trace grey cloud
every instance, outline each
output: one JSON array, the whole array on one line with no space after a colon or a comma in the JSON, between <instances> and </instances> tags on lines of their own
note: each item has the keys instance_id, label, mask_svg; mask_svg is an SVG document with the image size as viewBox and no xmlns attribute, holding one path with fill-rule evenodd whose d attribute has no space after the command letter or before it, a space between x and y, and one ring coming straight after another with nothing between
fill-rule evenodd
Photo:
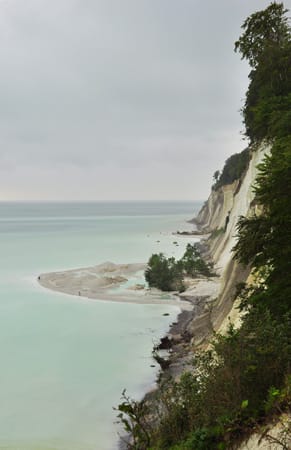
<instances>
[{"instance_id":1,"label":"grey cloud","mask_svg":"<svg viewBox=\"0 0 291 450\"><path fill-rule=\"evenodd\" d=\"M222 165L227 156L246 147L239 134L242 127L239 111L247 84L247 66L233 52L233 43L240 33L240 26L245 17L256 9L263 9L269 2L260 0L223 0L219 2L195 0L28 0L12 0L0 3L0 144L2 158L0 184L3 199L10 198L106 199L125 198L205 198L208 193L212 173ZM170 178L181 176L181 181L174 184ZM139 189L134 188L139 181Z\"/></svg>"}]
</instances>

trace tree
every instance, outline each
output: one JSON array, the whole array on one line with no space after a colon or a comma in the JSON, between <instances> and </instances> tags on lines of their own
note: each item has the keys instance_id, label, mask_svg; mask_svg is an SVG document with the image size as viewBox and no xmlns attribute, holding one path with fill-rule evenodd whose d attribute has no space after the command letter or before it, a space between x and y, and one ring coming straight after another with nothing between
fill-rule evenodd
<instances>
[{"instance_id":1,"label":"tree","mask_svg":"<svg viewBox=\"0 0 291 450\"><path fill-rule=\"evenodd\" d=\"M183 257L179 260L175 260L174 256L167 259L163 253L153 254L150 258L145 273L145 278L150 287L154 287L164 291L171 291L175 290L180 292L186 290L183 281L185 275L192 276L202 275L207 276L211 276L212 274L209 266L202 258L197 244L192 244L188 243Z\"/></svg>"},{"instance_id":2,"label":"tree","mask_svg":"<svg viewBox=\"0 0 291 450\"><path fill-rule=\"evenodd\" d=\"M259 173L255 185L256 201L263 205L263 214L249 218L241 217L238 223L238 240L234 249L236 258L245 264L250 264L255 270L259 270L263 267L268 267L267 276L265 282L266 288L258 300L265 302L265 306L278 314L289 310L291 305L291 284L290 280L291 266L291 198L290 194L291 184L291 135L275 140L270 157L266 156L263 162L259 167Z\"/></svg>"},{"instance_id":3,"label":"tree","mask_svg":"<svg viewBox=\"0 0 291 450\"><path fill-rule=\"evenodd\" d=\"M163 253L153 254L149 259L147 268L145 272L145 278L148 283L150 287L154 287L164 291L178 290L180 291L184 289L183 282L183 267L181 263L172 257L167 259Z\"/></svg>"},{"instance_id":4,"label":"tree","mask_svg":"<svg viewBox=\"0 0 291 450\"><path fill-rule=\"evenodd\" d=\"M253 141L259 141L263 139L271 139L289 134L291 131L291 39L281 47L268 48L265 52L265 59L257 66L256 70L252 70L249 77L250 83L243 112L247 136Z\"/></svg>"},{"instance_id":5,"label":"tree","mask_svg":"<svg viewBox=\"0 0 291 450\"><path fill-rule=\"evenodd\" d=\"M270 139L290 133L291 127L291 33L286 14L288 10L284 8L283 3L272 3L265 10L254 13L245 21L242 27L244 32L235 44L235 50L240 52L243 59L247 59L252 69L249 75L250 83L243 112L246 134L252 142L258 142L264 139Z\"/></svg>"},{"instance_id":6,"label":"tree","mask_svg":"<svg viewBox=\"0 0 291 450\"><path fill-rule=\"evenodd\" d=\"M272 2L269 7L262 11L256 12L246 19L241 28L245 30L241 37L235 43L235 51L239 51L242 55L242 59L247 59L251 67L256 68L263 56L265 51L270 47L275 47L282 46L290 37L290 31L288 25L288 21L285 15L288 10L284 8L283 3L278 3Z\"/></svg>"},{"instance_id":7,"label":"tree","mask_svg":"<svg viewBox=\"0 0 291 450\"><path fill-rule=\"evenodd\" d=\"M218 170L216 170L213 175L213 179L216 183L217 182L220 176L220 171Z\"/></svg>"},{"instance_id":8,"label":"tree","mask_svg":"<svg viewBox=\"0 0 291 450\"><path fill-rule=\"evenodd\" d=\"M250 154L249 149L246 149L241 152L231 155L225 162L223 169L218 179L212 188L215 190L222 186L233 183L235 180L239 179L248 166L250 158Z\"/></svg>"},{"instance_id":9,"label":"tree","mask_svg":"<svg viewBox=\"0 0 291 450\"><path fill-rule=\"evenodd\" d=\"M238 240L234 249L236 258L243 263L249 264L257 271L264 271L266 276L264 289L250 297L250 302L266 309L279 316L290 309L291 299L291 282L289 281L291 269L291 199L290 195L291 183L291 34L283 4L272 3L268 8L249 17L243 25L245 32L236 43L236 49L240 50L242 56L248 59L253 69L250 74L250 85L247 93L244 111L244 116L247 134L251 140L259 143L263 140L268 140L272 146L271 153L259 166L259 171L255 185L256 202L260 204L262 213L258 216L240 218L238 225Z\"/></svg>"},{"instance_id":10,"label":"tree","mask_svg":"<svg viewBox=\"0 0 291 450\"><path fill-rule=\"evenodd\" d=\"M210 267L202 258L199 250L197 244L192 244L188 243L184 254L181 261L182 261L183 267L187 275L194 276L200 275L210 276L211 274Z\"/></svg>"}]
</instances>

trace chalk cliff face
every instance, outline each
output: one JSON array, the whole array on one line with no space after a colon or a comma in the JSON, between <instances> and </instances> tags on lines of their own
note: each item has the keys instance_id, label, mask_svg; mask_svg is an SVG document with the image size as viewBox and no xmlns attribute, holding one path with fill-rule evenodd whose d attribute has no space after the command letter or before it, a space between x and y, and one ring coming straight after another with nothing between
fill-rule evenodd
<instances>
[{"instance_id":1,"label":"chalk cliff face","mask_svg":"<svg viewBox=\"0 0 291 450\"><path fill-rule=\"evenodd\" d=\"M247 216L254 211L255 206L253 204L254 196L253 187L258 171L257 167L262 161L264 157L269 151L268 145L262 145L257 150L252 152L248 168L243 174L241 178L230 184L221 187L217 191L213 190L195 220L200 230L207 232L212 232L217 230L217 236L212 240L211 247L211 252L214 262L224 267L231 257L231 249L235 243L236 226L239 216ZM223 232L226 224L227 217L229 217L229 221L225 232Z\"/></svg>"},{"instance_id":2,"label":"chalk cliff face","mask_svg":"<svg viewBox=\"0 0 291 450\"><path fill-rule=\"evenodd\" d=\"M213 303L211 310L209 319L214 330L223 331L228 322L228 317L235 321L237 318L237 311L233 306L237 283L247 280L249 273L249 269L243 267L233 260L232 249L236 242L236 226L240 216L248 216L260 208L255 204L253 187L258 172L257 165L262 162L264 157L270 150L269 146L265 144L259 147L256 151L252 151L248 168L246 170L239 179L230 184L220 187L217 191L212 190L211 194L199 213L195 221L199 230L211 233L210 237L207 242L209 246L209 255L214 263L216 271L220 276L220 281L217 299Z\"/></svg>"}]
</instances>

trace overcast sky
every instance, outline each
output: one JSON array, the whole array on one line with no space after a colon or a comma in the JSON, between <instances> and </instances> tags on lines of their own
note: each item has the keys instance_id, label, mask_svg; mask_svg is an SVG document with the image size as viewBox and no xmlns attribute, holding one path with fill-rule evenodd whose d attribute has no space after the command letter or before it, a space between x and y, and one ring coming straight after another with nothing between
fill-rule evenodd
<instances>
[{"instance_id":1,"label":"overcast sky","mask_svg":"<svg viewBox=\"0 0 291 450\"><path fill-rule=\"evenodd\" d=\"M245 148L247 144L242 138L243 127L239 113L247 86L248 67L233 50L234 42L241 33L240 27L244 19L252 12L265 8L270 2L260 0L0 0L0 148L1 153L0 176L0 200L35 200L204 199L208 196L214 170L220 169L228 156ZM285 2L285 6L290 7L290 1Z\"/></svg>"}]
</instances>

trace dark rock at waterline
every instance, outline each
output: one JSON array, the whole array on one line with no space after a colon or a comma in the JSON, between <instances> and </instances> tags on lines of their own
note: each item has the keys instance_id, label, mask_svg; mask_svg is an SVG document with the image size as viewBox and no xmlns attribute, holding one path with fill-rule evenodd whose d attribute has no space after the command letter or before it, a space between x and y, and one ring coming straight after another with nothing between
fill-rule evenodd
<instances>
[{"instance_id":1,"label":"dark rock at waterline","mask_svg":"<svg viewBox=\"0 0 291 450\"><path fill-rule=\"evenodd\" d=\"M172 234L175 234L185 236L199 236L207 234L204 232L206 231L202 231L194 230L192 231L176 231L178 232Z\"/></svg>"},{"instance_id":2,"label":"dark rock at waterline","mask_svg":"<svg viewBox=\"0 0 291 450\"><path fill-rule=\"evenodd\" d=\"M172 338L171 340L168 336L164 336L166 337L161 338L160 343L157 348L159 350L167 350L171 348L172 346Z\"/></svg>"},{"instance_id":3,"label":"dark rock at waterline","mask_svg":"<svg viewBox=\"0 0 291 450\"><path fill-rule=\"evenodd\" d=\"M166 358L161 357L158 353L157 351L153 356L155 360L160 366L163 371L165 371L170 365L170 360Z\"/></svg>"}]
</instances>

